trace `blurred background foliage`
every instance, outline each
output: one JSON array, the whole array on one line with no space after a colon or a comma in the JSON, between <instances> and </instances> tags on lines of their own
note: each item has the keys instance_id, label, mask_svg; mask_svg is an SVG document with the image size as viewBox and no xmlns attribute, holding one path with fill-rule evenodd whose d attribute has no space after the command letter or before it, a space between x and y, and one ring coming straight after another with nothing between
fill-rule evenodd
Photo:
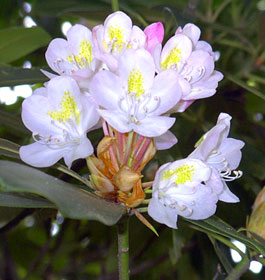
<instances>
[{"instance_id":1,"label":"blurred background foliage","mask_svg":"<svg viewBox=\"0 0 265 280\"><path fill-rule=\"evenodd\" d=\"M143 28L151 22L162 21L165 27L165 40L173 35L177 27L190 22L197 24L202 30L202 39L211 43L214 50L220 52L220 58L216 63L216 68L225 75L213 97L197 101L184 113L176 115L177 120L172 130L180 141L176 146L167 151L158 152L154 160L149 165L145 173L146 180L152 180L157 167L165 162L188 156L199 137L214 125L220 112L229 113L233 118L230 136L245 141L240 169L244 171L244 176L239 180L229 183L230 188L242 201L238 204L225 204L220 201L216 215L234 228L225 233L218 224L217 229L205 222L192 224L180 218L178 230L174 231L162 225L152 222L160 235L159 239L133 216L130 219L130 257L131 279L178 279L203 280L238 279L226 277L240 259L232 258L229 242L238 229L245 228L255 199L265 183L265 23L265 0L128 0L119 2L121 10L129 14L135 23ZM3 280L14 279L63 279L117 279L117 260L116 229L95 221L75 220L64 218L54 209L0 207L0 275ZM80 23L91 28L95 25L101 23L112 10L111 0L35 0L25 2L21 0L0 0L0 137L22 145L31 142L31 136L20 119L22 96L30 95L33 90L47 80L38 70L47 68L44 55L49 41L56 37L64 37L63 32L73 24ZM245 274L239 279L265 279L265 269L254 272L244 267ZM246 241L242 240L249 247L243 258L258 259L263 250L253 250L253 246ZM76 161L72 169L87 177L84 160ZM54 169L45 169L48 173L68 182L73 182L70 177ZM91 133L92 142L96 145L102 136L100 130ZM265 245L263 240L258 238L259 244ZM1 159L9 159L6 155L2 155ZM10 170L14 175L17 170ZM39 27L28 28L35 25Z\"/></svg>"}]
</instances>

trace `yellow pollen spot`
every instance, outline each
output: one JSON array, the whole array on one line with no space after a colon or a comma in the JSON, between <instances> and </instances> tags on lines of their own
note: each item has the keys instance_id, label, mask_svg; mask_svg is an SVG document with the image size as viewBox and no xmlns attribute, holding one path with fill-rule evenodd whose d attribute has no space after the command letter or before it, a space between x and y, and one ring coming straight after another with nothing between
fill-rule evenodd
<instances>
[{"instance_id":1,"label":"yellow pollen spot","mask_svg":"<svg viewBox=\"0 0 265 280\"><path fill-rule=\"evenodd\" d=\"M133 69L130 73L128 80L128 89L129 93L134 93L138 99L139 98L140 98L142 94L146 93L145 92L144 87L143 89L143 84L144 80L142 75L140 71L135 69Z\"/></svg>"},{"instance_id":2,"label":"yellow pollen spot","mask_svg":"<svg viewBox=\"0 0 265 280\"><path fill-rule=\"evenodd\" d=\"M72 55L70 54L69 54L66 59L68 62L72 63L73 61Z\"/></svg>"},{"instance_id":3,"label":"yellow pollen spot","mask_svg":"<svg viewBox=\"0 0 265 280\"><path fill-rule=\"evenodd\" d=\"M78 63L81 68L85 68L86 64L86 62L89 66L92 60L92 47L89 41L90 40L84 40L86 41L82 41L79 46L79 55L74 57L77 63Z\"/></svg>"},{"instance_id":4,"label":"yellow pollen spot","mask_svg":"<svg viewBox=\"0 0 265 280\"><path fill-rule=\"evenodd\" d=\"M78 109L77 103L75 101L74 97L71 96L69 91L67 91L65 92L60 105L61 110L59 111L48 111L47 114L53 119L60 122L66 123L67 120L73 117L75 117L77 124L79 124L80 120L80 113Z\"/></svg>"},{"instance_id":5,"label":"yellow pollen spot","mask_svg":"<svg viewBox=\"0 0 265 280\"><path fill-rule=\"evenodd\" d=\"M176 185L181 184L192 181L195 169L194 170L194 165L192 165L184 164L174 169L168 170L163 173L162 180L169 180L172 176L176 176L175 181Z\"/></svg>"},{"instance_id":6,"label":"yellow pollen spot","mask_svg":"<svg viewBox=\"0 0 265 280\"><path fill-rule=\"evenodd\" d=\"M162 63L161 61L161 68L164 70L169 68L173 65L176 65L180 62L181 58L181 50L176 47L171 50L166 58Z\"/></svg>"},{"instance_id":7,"label":"yellow pollen spot","mask_svg":"<svg viewBox=\"0 0 265 280\"><path fill-rule=\"evenodd\" d=\"M112 47L112 51L116 49L120 52L123 48L125 45L123 33L122 29L118 26L113 26L112 24L108 30L108 32L110 39L113 43Z\"/></svg>"}]
</instances>

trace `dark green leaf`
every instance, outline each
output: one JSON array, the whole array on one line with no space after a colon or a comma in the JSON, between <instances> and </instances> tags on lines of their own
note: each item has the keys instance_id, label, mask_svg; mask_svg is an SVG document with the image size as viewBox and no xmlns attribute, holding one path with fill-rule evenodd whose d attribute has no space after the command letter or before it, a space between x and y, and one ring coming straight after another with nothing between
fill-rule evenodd
<instances>
[{"instance_id":1,"label":"dark green leaf","mask_svg":"<svg viewBox=\"0 0 265 280\"><path fill-rule=\"evenodd\" d=\"M1 67L0 68L0 86L13 86L23 84L33 84L46 82L48 79L45 75L40 72L40 68L35 68L27 69L15 67L7 66L3 66Z\"/></svg>"},{"instance_id":2,"label":"dark green leaf","mask_svg":"<svg viewBox=\"0 0 265 280\"><path fill-rule=\"evenodd\" d=\"M209 235L208 236L212 243L214 247L215 251L219 258L226 272L229 273L232 271L233 267L231 263L231 258L229 249L222 243L219 241L218 241Z\"/></svg>"},{"instance_id":3,"label":"dark green leaf","mask_svg":"<svg viewBox=\"0 0 265 280\"><path fill-rule=\"evenodd\" d=\"M18 59L30 53L39 48L47 45L51 39L50 35L40 27L27 28L19 27L13 27L9 28L0 30L0 63L4 64L5 63L9 63Z\"/></svg>"},{"instance_id":4,"label":"dark green leaf","mask_svg":"<svg viewBox=\"0 0 265 280\"><path fill-rule=\"evenodd\" d=\"M17 215L23 210L20 208L16 208L4 207L0 207L0 227L6 226L5 225Z\"/></svg>"},{"instance_id":5,"label":"dark green leaf","mask_svg":"<svg viewBox=\"0 0 265 280\"><path fill-rule=\"evenodd\" d=\"M0 192L0 206L11 207L32 208L55 208L55 205L46 199L43 198L36 195L32 195L28 193L10 193Z\"/></svg>"},{"instance_id":6,"label":"dark green leaf","mask_svg":"<svg viewBox=\"0 0 265 280\"><path fill-rule=\"evenodd\" d=\"M74 185L64 182L33 168L13 162L5 161L0 161L0 187L2 191L9 192L25 192L32 193L43 196L53 202L64 216L75 219L97 220L107 225L114 225L120 218L125 210L122 206L105 200Z\"/></svg>"},{"instance_id":7,"label":"dark green leaf","mask_svg":"<svg viewBox=\"0 0 265 280\"><path fill-rule=\"evenodd\" d=\"M12 142L5 139L0 138L0 155L3 155L12 157L20 159L19 154L19 148L20 146Z\"/></svg>"},{"instance_id":8,"label":"dark green leaf","mask_svg":"<svg viewBox=\"0 0 265 280\"><path fill-rule=\"evenodd\" d=\"M195 220L184 220L187 222L197 226L197 227L202 228L208 231L209 232L213 232L231 239L235 239L242 242L247 246L252 249L259 252L260 254L265 255L265 248L264 244L261 244L236 231L234 228L220 220L217 220L213 218L209 218L209 219L197 221Z\"/></svg>"}]
</instances>

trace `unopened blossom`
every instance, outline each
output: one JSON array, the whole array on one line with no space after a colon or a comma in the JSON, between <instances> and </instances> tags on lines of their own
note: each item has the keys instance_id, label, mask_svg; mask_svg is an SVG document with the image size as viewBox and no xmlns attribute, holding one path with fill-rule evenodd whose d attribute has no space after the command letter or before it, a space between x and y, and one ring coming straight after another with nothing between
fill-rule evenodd
<instances>
[{"instance_id":1,"label":"unopened blossom","mask_svg":"<svg viewBox=\"0 0 265 280\"><path fill-rule=\"evenodd\" d=\"M128 48L132 49L145 48L146 46L146 36L144 32L137 26L133 26L130 17L121 11L117 11L117 12L110 14L106 19L102 25L99 25L93 28L93 36L97 51L97 56L100 60L104 61L109 68L113 71L117 71L118 64L118 60L121 54Z\"/></svg>"},{"instance_id":2,"label":"unopened blossom","mask_svg":"<svg viewBox=\"0 0 265 280\"><path fill-rule=\"evenodd\" d=\"M22 119L26 127L33 132L34 143L20 147L20 156L23 161L31 165L38 167L47 167L53 165L63 157L69 169L73 161L80 158L85 158L93 153L93 147L90 141L87 137L87 132L98 122L99 118L95 106L89 97L81 93L77 83L72 78L66 77L57 77L50 80L45 87L37 89L32 96L23 101L22 108Z\"/></svg>"},{"instance_id":3,"label":"unopened blossom","mask_svg":"<svg viewBox=\"0 0 265 280\"><path fill-rule=\"evenodd\" d=\"M225 113L221 113L218 118L217 123L214 127L210 130L200 139L196 145L196 149L189 155L189 158L194 158L199 159L203 161L213 169L213 173L215 173L216 181L221 181L223 185L222 188L220 184L216 184L215 191L218 195L219 199L226 202L237 202L240 200L230 191L225 182L227 181L231 181L240 177L241 177L242 173L241 171L234 171L239 165L242 155L241 150L244 145L243 141L232 138L228 138L230 128L230 124L231 116Z\"/></svg>"},{"instance_id":4,"label":"unopened blossom","mask_svg":"<svg viewBox=\"0 0 265 280\"><path fill-rule=\"evenodd\" d=\"M138 50L128 49L120 56L118 64L118 75L108 71L101 71L95 75L90 85L90 94L97 102L102 109L98 110L100 114L113 128L122 133L133 131L143 136L150 137L155 137L166 133L173 124L176 118L161 115L172 108L179 101L181 94L180 87L178 83L177 73L173 70L169 69L155 76L155 66L152 57L148 51L141 49Z\"/></svg>"},{"instance_id":5,"label":"unopened blossom","mask_svg":"<svg viewBox=\"0 0 265 280\"><path fill-rule=\"evenodd\" d=\"M152 198L148 206L148 214L155 220L172 228L177 228L177 219L178 215L194 220L205 219L211 216L215 213L218 196L213 190L213 185L215 182L211 180L212 174L211 168L201 161L196 159L183 159L171 163L167 163L161 166L157 172L154 180Z\"/></svg>"},{"instance_id":6,"label":"unopened blossom","mask_svg":"<svg viewBox=\"0 0 265 280\"><path fill-rule=\"evenodd\" d=\"M57 38L51 41L45 54L47 62L51 69L60 75L65 76L69 76L75 79L79 84L81 88L87 89L90 80L94 73L97 71L101 64L95 57L94 51L94 44L92 38L92 32L86 27L80 24L76 24L69 29L66 36L68 38L66 39ZM55 76L45 71L44 71L43 72L51 78Z\"/></svg>"},{"instance_id":7,"label":"unopened blossom","mask_svg":"<svg viewBox=\"0 0 265 280\"><path fill-rule=\"evenodd\" d=\"M152 53L154 48L159 44L162 43L164 36L164 28L162 23L161 22L157 22L151 24L145 28L144 32L147 38L146 39L146 45L147 43L146 49L151 53Z\"/></svg>"},{"instance_id":8,"label":"unopened blossom","mask_svg":"<svg viewBox=\"0 0 265 280\"><path fill-rule=\"evenodd\" d=\"M185 26L183 30L179 29L177 30L176 34L167 41L163 48L161 44L158 44L154 49L153 54L156 65L156 69L159 73L169 69L174 69L179 76L179 80L182 90L182 96L180 101L170 112L182 112L197 99L209 97L215 94L218 83L223 77L222 74L214 69L214 58L209 44L203 41L198 41L200 34L199 28L192 24L190 24Z\"/></svg>"}]
</instances>

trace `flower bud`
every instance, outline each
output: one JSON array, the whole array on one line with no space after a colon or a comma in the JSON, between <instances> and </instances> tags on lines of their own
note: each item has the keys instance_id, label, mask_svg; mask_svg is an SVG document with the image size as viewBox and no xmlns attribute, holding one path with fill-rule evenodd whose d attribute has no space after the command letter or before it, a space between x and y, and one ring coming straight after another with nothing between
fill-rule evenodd
<instances>
[{"instance_id":1,"label":"flower bud","mask_svg":"<svg viewBox=\"0 0 265 280\"><path fill-rule=\"evenodd\" d=\"M132 188L142 176L138 173L130 168L129 166L125 165L121 167L121 168L118 172L113 178L113 183L122 191L126 192L131 190Z\"/></svg>"},{"instance_id":2,"label":"flower bud","mask_svg":"<svg viewBox=\"0 0 265 280\"><path fill-rule=\"evenodd\" d=\"M248 229L249 230L259 235L265 239L265 185L258 195L256 199L254 204L252 213L247 227Z\"/></svg>"},{"instance_id":3,"label":"flower bud","mask_svg":"<svg viewBox=\"0 0 265 280\"><path fill-rule=\"evenodd\" d=\"M90 177L92 183L96 190L102 192L102 193L106 193L114 191L114 187L111 182L110 180L109 180L105 177L98 176L94 174L93 173Z\"/></svg>"}]
</instances>

